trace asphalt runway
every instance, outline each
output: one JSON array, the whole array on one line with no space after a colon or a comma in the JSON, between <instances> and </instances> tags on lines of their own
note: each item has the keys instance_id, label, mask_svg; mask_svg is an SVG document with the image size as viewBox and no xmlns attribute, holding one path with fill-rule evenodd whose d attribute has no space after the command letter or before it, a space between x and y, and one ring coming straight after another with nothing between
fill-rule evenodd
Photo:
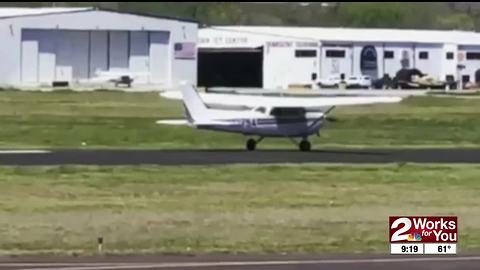
<instances>
[{"instance_id":1,"label":"asphalt runway","mask_svg":"<svg viewBox=\"0 0 480 270\"><path fill-rule=\"evenodd\" d=\"M16 150L0 151L0 165L66 165L70 164L83 165L137 165L146 164L169 165L206 165L229 164L306 163L353 163L357 164L374 163L402 163L406 162L415 163L480 163L480 149L377 149L361 150L345 149L343 150L319 150L308 152L302 152L295 150L261 150L253 152L242 150L63 150L59 151L37 150Z\"/></svg>"},{"instance_id":2,"label":"asphalt runway","mask_svg":"<svg viewBox=\"0 0 480 270\"><path fill-rule=\"evenodd\" d=\"M207 256L175 257L154 256L106 257L63 258L65 259L51 257L33 258L0 259L0 269L25 270L35 270L39 269L48 270L115 270L166 269L189 270L198 269L233 270L295 270L299 269L312 270L386 270L402 270L406 269L413 270L479 270L480 256L449 256L425 257L421 256L411 257L400 256L354 257L336 257L300 256L281 257L275 256L258 256L254 257L242 256L230 256L226 255L217 257Z\"/></svg>"}]
</instances>

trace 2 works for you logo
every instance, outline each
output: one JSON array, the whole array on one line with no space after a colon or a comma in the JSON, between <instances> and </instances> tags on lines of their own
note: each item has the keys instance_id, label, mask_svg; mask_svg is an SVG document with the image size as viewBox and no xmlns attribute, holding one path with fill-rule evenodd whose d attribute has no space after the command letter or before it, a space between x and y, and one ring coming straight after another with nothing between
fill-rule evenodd
<instances>
[{"instance_id":1,"label":"2 works for you logo","mask_svg":"<svg viewBox=\"0 0 480 270\"><path fill-rule=\"evenodd\" d=\"M390 243L404 243L409 242L432 243L456 243L458 238L458 231L457 216L407 216L403 217L397 216L391 216L389 219L389 227Z\"/></svg>"}]
</instances>

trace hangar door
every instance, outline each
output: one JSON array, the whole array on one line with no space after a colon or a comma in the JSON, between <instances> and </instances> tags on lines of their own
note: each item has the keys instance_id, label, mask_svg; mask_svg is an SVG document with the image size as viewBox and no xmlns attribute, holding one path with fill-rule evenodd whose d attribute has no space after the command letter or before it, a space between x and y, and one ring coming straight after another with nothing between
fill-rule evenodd
<instances>
[{"instance_id":1,"label":"hangar door","mask_svg":"<svg viewBox=\"0 0 480 270\"><path fill-rule=\"evenodd\" d=\"M88 59L89 49L89 39L88 41L89 33L86 31L65 31L61 30L54 33L57 39L56 46L56 55L57 59L56 63L55 80L60 81L70 81L74 79L84 79L88 78L89 68L88 70L89 63Z\"/></svg>"},{"instance_id":2,"label":"hangar door","mask_svg":"<svg viewBox=\"0 0 480 270\"><path fill-rule=\"evenodd\" d=\"M263 87L263 47L258 48L232 49L200 49L198 53L198 85L205 87L254 87L259 88Z\"/></svg>"},{"instance_id":3,"label":"hangar door","mask_svg":"<svg viewBox=\"0 0 480 270\"><path fill-rule=\"evenodd\" d=\"M149 59L150 65L150 70L151 82L156 83L160 83L169 84L168 79L170 78L170 74L168 62L169 56L169 38L170 40L169 32L150 32L150 49L149 47L150 53Z\"/></svg>"},{"instance_id":4,"label":"hangar door","mask_svg":"<svg viewBox=\"0 0 480 270\"><path fill-rule=\"evenodd\" d=\"M42 83L50 83L55 80L60 81L69 81L73 79L84 79L89 77L88 63L89 45L88 41L89 33L85 31L42 30L22 30L21 57L21 78L22 82L31 83L41 82Z\"/></svg>"},{"instance_id":5,"label":"hangar door","mask_svg":"<svg viewBox=\"0 0 480 270\"><path fill-rule=\"evenodd\" d=\"M142 32L138 31L136 32L130 32L130 38L129 67L130 71L135 72L149 72L149 32Z\"/></svg>"},{"instance_id":6,"label":"hangar door","mask_svg":"<svg viewBox=\"0 0 480 270\"><path fill-rule=\"evenodd\" d=\"M22 51L21 62L21 73L22 81L27 83L46 82L54 81L56 62L62 61L59 57L56 52L59 40L55 31L40 30L42 31L24 30L22 34L21 53Z\"/></svg>"},{"instance_id":7,"label":"hangar door","mask_svg":"<svg viewBox=\"0 0 480 270\"><path fill-rule=\"evenodd\" d=\"M110 76L126 73L133 73L136 77L136 82L170 84L170 61L171 55L170 48L170 33L163 31L103 31L57 30L23 29L22 33L21 52L21 81L27 83L44 83L49 84L55 81L64 81L69 82L76 81L80 82L92 79L106 80ZM105 72L110 73L105 76Z\"/></svg>"},{"instance_id":8,"label":"hangar door","mask_svg":"<svg viewBox=\"0 0 480 270\"><path fill-rule=\"evenodd\" d=\"M38 42L39 36L34 32L27 31L22 33L22 40L21 49L22 53L21 62L21 78L23 82L30 83L38 81L38 56L39 46Z\"/></svg>"}]
</instances>

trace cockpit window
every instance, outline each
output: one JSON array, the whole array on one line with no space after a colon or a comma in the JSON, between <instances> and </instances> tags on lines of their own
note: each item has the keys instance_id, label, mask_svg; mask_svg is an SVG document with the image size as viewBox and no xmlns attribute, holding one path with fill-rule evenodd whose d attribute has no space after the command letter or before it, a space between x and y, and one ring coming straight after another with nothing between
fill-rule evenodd
<instances>
[{"instance_id":1,"label":"cockpit window","mask_svg":"<svg viewBox=\"0 0 480 270\"><path fill-rule=\"evenodd\" d=\"M278 108L273 108L271 112L271 115L277 117L304 117L306 112L305 108L282 108L276 107Z\"/></svg>"},{"instance_id":2,"label":"cockpit window","mask_svg":"<svg viewBox=\"0 0 480 270\"><path fill-rule=\"evenodd\" d=\"M265 113L266 112L266 108L264 107L259 107L255 109L256 112Z\"/></svg>"}]
</instances>

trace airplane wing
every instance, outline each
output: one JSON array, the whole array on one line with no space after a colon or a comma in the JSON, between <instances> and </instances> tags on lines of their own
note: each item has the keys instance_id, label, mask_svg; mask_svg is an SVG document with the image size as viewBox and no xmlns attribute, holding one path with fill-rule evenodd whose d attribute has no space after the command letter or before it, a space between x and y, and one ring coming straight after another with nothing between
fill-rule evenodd
<instances>
[{"instance_id":1,"label":"airplane wing","mask_svg":"<svg viewBox=\"0 0 480 270\"><path fill-rule=\"evenodd\" d=\"M199 93L204 103L210 106L238 106L252 108L263 106L266 107L276 107L291 108L295 107L314 108L319 108L333 106L341 106L362 105L382 103L397 103L401 101L402 97L392 96L354 96L320 97L316 96L308 97L263 96L259 95L218 94L204 93ZM182 99L181 93L174 91L161 93L161 96L171 99Z\"/></svg>"}]
</instances>

